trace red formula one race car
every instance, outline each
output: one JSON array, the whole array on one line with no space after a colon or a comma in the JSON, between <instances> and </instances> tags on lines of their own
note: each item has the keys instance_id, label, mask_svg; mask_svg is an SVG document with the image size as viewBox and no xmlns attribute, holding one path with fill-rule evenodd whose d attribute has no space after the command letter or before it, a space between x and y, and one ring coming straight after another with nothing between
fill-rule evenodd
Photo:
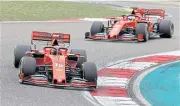
<instances>
[{"instance_id":1,"label":"red formula one race car","mask_svg":"<svg viewBox=\"0 0 180 106\"><path fill-rule=\"evenodd\" d=\"M35 45L35 42L45 42L49 46L43 47L42 51L36 49L36 46L34 46L34 49L31 49L31 46L23 45L17 45L14 49L14 65L15 67L20 69L19 75L19 79L21 83L31 84L36 85L42 85L54 87L70 87L91 88L96 88L97 82L97 68L95 64L91 62L87 62L86 51L81 49L71 49L69 53L68 51L68 47L70 43L70 34L56 33L41 32L36 31L32 32L32 45Z\"/></svg>"},{"instance_id":2,"label":"red formula one race car","mask_svg":"<svg viewBox=\"0 0 180 106\"><path fill-rule=\"evenodd\" d=\"M85 35L85 39L94 39L92 40L99 39L108 39L127 40L136 40L139 42L145 42L149 40L151 38L161 37L162 38L171 38L173 34L174 30L174 24L169 20L165 19L166 15L165 16L165 11L161 9L146 9L134 8L132 12L132 14L126 15L121 16L123 17L117 18L111 18L107 19L108 21L107 25L106 25L102 22L96 22L98 21L93 22L93 23L90 29L90 32L86 32Z\"/></svg>"}]
</instances>

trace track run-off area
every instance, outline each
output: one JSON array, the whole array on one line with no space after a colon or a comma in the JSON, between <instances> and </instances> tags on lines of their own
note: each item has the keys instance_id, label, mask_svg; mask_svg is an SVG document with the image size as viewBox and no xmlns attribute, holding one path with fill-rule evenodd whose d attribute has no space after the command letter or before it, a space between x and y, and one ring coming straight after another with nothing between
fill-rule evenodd
<instances>
[{"instance_id":1,"label":"track run-off area","mask_svg":"<svg viewBox=\"0 0 180 106\"><path fill-rule=\"evenodd\" d=\"M177 62L172 62L167 64L163 64L163 65L150 70L151 71L146 73L147 75L141 80L140 85L140 90L143 96L146 100L153 105L155 105L162 106L160 105L169 106L179 106L180 104L180 102L178 98L180 98L180 70L179 72L180 66L180 61L175 61Z\"/></svg>"},{"instance_id":2,"label":"track run-off area","mask_svg":"<svg viewBox=\"0 0 180 106\"><path fill-rule=\"evenodd\" d=\"M53 105L54 106L93 106L94 104L88 101L84 96L84 91L77 90L55 89L42 87L22 85L18 83L18 69L13 68L13 49L15 45L20 44L30 44L31 37L31 33L33 30L42 31L58 32L69 33L71 34L71 44L70 48L76 48L85 49L87 52L88 60L96 63L99 68L104 67L109 63L112 62L133 57L157 53L178 50L180 47L179 40L180 42L179 31L179 7L172 6L168 6L154 5L150 3L144 4L139 3L121 2L110 2L120 6L131 6L151 8L164 8L168 13L172 15L172 20L175 26L175 31L173 37L170 39L156 39L150 40L145 43L139 43L123 41L119 42L115 41L88 41L84 40L84 33L90 29L92 22L35 22L29 23L31 22L7 23L1 23L1 53L1 65L0 63L1 71L0 77L1 83L1 91L0 89L1 96L1 100L0 102L2 106L34 106L38 105L47 106Z\"/></svg>"}]
</instances>

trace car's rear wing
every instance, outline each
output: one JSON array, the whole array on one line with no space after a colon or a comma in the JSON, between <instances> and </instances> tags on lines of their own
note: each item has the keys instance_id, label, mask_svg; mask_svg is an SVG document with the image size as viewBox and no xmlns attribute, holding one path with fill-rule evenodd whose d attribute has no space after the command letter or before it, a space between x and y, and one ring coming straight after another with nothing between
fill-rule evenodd
<instances>
[{"instance_id":1,"label":"car's rear wing","mask_svg":"<svg viewBox=\"0 0 180 106\"><path fill-rule=\"evenodd\" d=\"M58 33L51 33L47 32L33 31L32 34L32 40L45 41L53 41L55 39L59 42L66 43L70 43L70 34Z\"/></svg>"},{"instance_id":2,"label":"car's rear wing","mask_svg":"<svg viewBox=\"0 0 180 106\"><path fill-rule=\"evenodd\" d=\"M164 17L165 15L165 10L163 9L147 9L147 12L146 10L145 15L155 15Z\"/></svg>"},{"instance_id":3,"label":"car's rear wing","mask_svg":"<svg viewBox=\"0 0 180 106\"><path fill-rule=\"evenodd\" d=\"M164 17L165 15L165 10L163 9L148 9L142 8L130 7L134 10L132 10L132 14L140 13L142 16L145 15L154 15Z\"/></svg>"},{"instance_id":4,"label":"car's rear wing","mask_svg":"<svg viewBox=\"0 0 180 106\"><path fill-rule=\"evenodd\" d=\"M68 42L68 47L70 44L70 34L60 33L55 33L57 32L52 33L46 32L34 31L32 32L31 45L32 43L35 47L33 48L36 48L36 44L45 45L49 46L51 42L52 43L55 39L58 43L58 44L60 43L64 45L66 45Z\"/></svg>"}]
</instances>

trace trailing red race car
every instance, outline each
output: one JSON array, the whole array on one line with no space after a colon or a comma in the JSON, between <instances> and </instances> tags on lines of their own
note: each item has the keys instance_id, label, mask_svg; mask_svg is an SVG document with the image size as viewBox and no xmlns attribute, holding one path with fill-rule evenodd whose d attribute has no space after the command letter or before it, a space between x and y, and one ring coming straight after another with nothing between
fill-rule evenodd
<instances>
[{"instance_id":1,"label":"trailing red race car","mask_svg":"<svg viewBox=\"0 0 180 106\"><path fill-rule=\"evenodd\" d=\"M157 37L166 38L171 38L173 34L174 30L174 24L169 20L165 19L166 15L165 16L165 11L162 9L147 9L137 8L133 8L132 14L126 15L121 16L123 17L117 18L111 18L107 19L108 21L107 26L102 22L94 21L92 25L90 31L85 33L85 39L94 39L92 40L99 39L108 39L127 40L136 40L139 42L145 42L149 40L151 38Z\"/></svg>"},{"instance_id":2,"label":"trailing red race car","mask_svg":"<svg viewBox=\"0 0 180 106\"><path fill-rule=\"evenodd\" d=\"M41 32L36 31L32 32L32 45L37 45L33 42L37 41L40 42L46 42L48 46L44 47L42 51L36 49L36 46L34 46L34 49L31 49L31 46L25 45L17 45L14 49L14 65L15 67L20 69L19 76L20 83L24 83L36 85L41 85L57 87L75 87L92 88L96 88L97 84L97 68L95 64L91 62L87 62L87 60L86 51L81 49L71 49L69 53L68 51L68 47L70 43L70 34L56 33Z\"/></svg>"}]
</instances>

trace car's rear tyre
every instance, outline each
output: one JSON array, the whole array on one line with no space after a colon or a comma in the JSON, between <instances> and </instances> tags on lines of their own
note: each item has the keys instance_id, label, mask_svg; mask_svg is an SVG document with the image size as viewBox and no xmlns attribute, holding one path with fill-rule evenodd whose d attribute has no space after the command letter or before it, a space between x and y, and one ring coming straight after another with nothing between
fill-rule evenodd
<instances>
[{"instance_id":1,"label":"car's rear tyre","mask_svg":"<svg viewBox=\"0 0 180 106\"><path fill-rule=\"evenodd\" d=\"M90 34L90 32L85 32L85 39L88 39Z\"/></svg>"},{"instance_id":2,"label":"car's rear tyre","mask_svg":"<svg viewBox=\"0 0 180 106\"><path fill-rule=\"evenodd\" d=\"M149 40L150 33L149 32L147 23L138 23L136 26L136 30L135 31L137 38L139 34L142 34L143 36L143 40L139 40L138 38L138 42L145 42Z\"/></svg>"},{"instance_id":3,"label":"car's rear tyre","mask_svg":"<svg viewBox=\"0 0 180 106\"><path fill-rule=\"evenodd\" d=\"M13 60L14 64L14 67L17 68L19 67L19 63L22 57L26 55L24 54L28 51L31 51L31 46L27 45L17 45L16 47L15 45L14 52L14 62Z\"/></svg>"},{"instance_id":4,"label":"car's rear tyre","mask_svg":"<svg viewBox=\"0 0 180 106\"><path fill-rule=\"evenodd\" d=\"M174 32L174 24L170 21L172 20L161 20L159 24L159 33L164 33L159 36L162 38L171 38Z\"/></svg>"},{"instance_id":5,"label":"car's rear tyre","mask_svg":"<svg viewBox=\"0 0 180 106\"><path fill-rule=\"evenodd\" d=\"M21 58L20 65L20 72L21 72L25 75L23 76L27 76L34 75L36 71L36 59L32 57L26 56L25 56Z\"/></svg>"},{"instance_id":6,"label":"car's rear tyre","mask_svg":"<svg viewBox=\"0 0 180 106\"><path fill-rule=\"evenodd\" d=\"M83 74L84 80L85 78L88 82L92 82L97 83L97 68L95 64L96 63L90 62L87 62L83 63L83 68L82 66Z\"/></svg>"},{"instance_id":7,"label":"car's rear tyre","mask_svg":"<svg viewBox=\"0 0 180 106\"><path fill-rule=\"evenodd\" d=\"M93 36L97 34L98 33L99 33L103 32L104 28L103 22L96 21L94 22L93 23L90 30L91 36Z\"/></svg>"},{"instance_id":8,"label":"car's rear tyre","mask_svg":"<svg viewBox=\"0 0 180 106\"><path fill-rule=\"evenodd\" d=\"M81 68L82 64L87 61L87 58L86 51L82 49L71 49L70 54L81 54L79 55L83 57L79 57L79 58L77 62L77 67L80 68Z\"/></svg>"}]
</instances>

